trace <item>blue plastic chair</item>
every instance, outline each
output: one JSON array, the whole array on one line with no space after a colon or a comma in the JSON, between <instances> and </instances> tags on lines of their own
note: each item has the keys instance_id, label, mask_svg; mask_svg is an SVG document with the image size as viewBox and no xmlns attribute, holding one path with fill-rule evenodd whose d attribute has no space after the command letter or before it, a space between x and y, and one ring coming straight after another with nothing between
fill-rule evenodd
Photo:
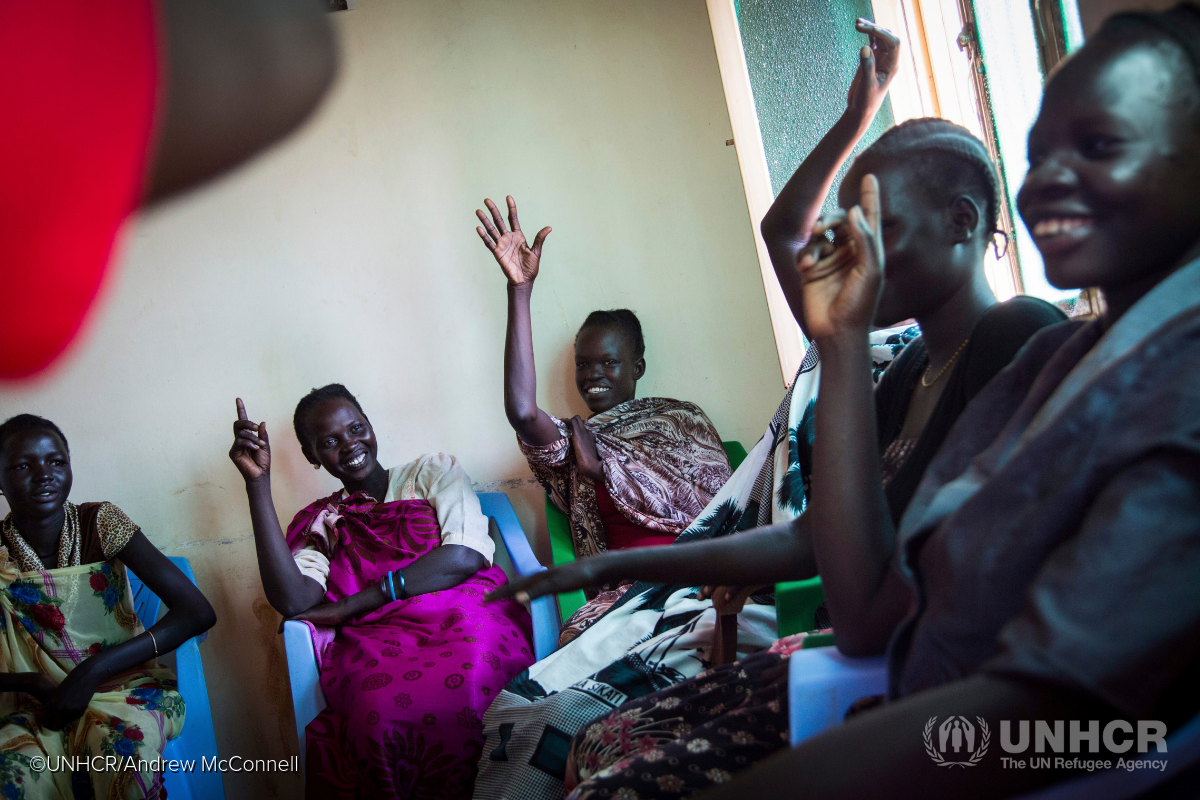
<instances>
[{"instance_id":1,"label":"blue plastic chair","mask_svg":"<svg viewBox=\"0 0 1200 800\"><path fill-rule=\"evenodd\" d=\"M164 746L163 758L195 763L195 768L187 772L164 772L164 785L171 800L225 800L223 781L219 772L202 770L202 758L216 759L218 755L215 731L201 657L197 646L208 636L204 633L187 641L175 651L178 690L187 705L183 732ZM162 601L131 572L127 570L136 613L143 627L149 628L157 621ZM194 585L196 581L187 558L183 557L169 557Z\"/></svg>"},{"instance_id":2,"label":"blue plastic chair","mask_svg":"<svg viewBox=\"0 0 1200 800\"><path fill-rule=\"evenodd\" d=\"M850 705L862 697L887 693L887 682L885 657L855 659L844 656L833 647L795 651L789 658L789 717L790 739L794 746L842 722ZM1024 796L1019 800L1130 800L1165 782L1200 762L1200 715L1167 737L1167 767L1165 771L1149 769L1115 770L1087 775ZM1162 756L1152 751L1139 758L1152 759Z\"/></svg>"},{"instance_id":3,"label":"blue plastic chair","mask_svg":"<svg viewBox=\"0 0 1200 800\"><path fill-rule=\"evenodd\" d=\"M289 673L301 763L305 764L306 748L305 728L328 704L320 686L317 664L309 627L301 622L290 621L284 623L284 641ZM501 540L498 544L495 561L506 573L510 579L546 570L535 557L507 495L498 493L478 493L482 511L495 525ZM543 596L532 601L530 611L532 618L535 656L539 661L553 652L557 645L559 623L553 596Z\"/></svg>"}]
</instances>

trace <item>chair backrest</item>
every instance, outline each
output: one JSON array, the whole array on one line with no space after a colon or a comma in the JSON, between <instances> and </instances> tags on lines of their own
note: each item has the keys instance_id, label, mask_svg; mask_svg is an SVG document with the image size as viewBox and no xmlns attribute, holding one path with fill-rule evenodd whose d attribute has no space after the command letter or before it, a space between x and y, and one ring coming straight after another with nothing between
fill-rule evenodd
<instances>
[{"instance_id":1,"label":"chair backrest","mask_svg":"<svg viewBox=\"0 0 1200 800\"><path fill-rule=\"evenodd\" d=\"M129 582L135 611L139 620L144 628L149 628L157 621L161 606L161 599L152 591L130 570L125 570ZM195 585L197 584L194 574L187 558L183 557L169 557L170 561ZM203 642L207 636L207 631L196 638L197 642Z\"/></svg>"}]
</instances>

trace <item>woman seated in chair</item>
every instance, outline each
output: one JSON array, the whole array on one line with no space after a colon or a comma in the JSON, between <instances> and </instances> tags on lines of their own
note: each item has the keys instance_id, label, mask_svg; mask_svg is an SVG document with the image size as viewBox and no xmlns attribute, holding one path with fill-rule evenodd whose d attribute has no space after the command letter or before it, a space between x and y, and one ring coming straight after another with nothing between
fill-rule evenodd
<instances>
[{"instance_id":1,"label":"woman seated in chair","mask_svg":"<svg viewBox=\"0 0 1200 800\"><path fill-rule=\"evenodd\" d=\"M922 119L891 128L856 159L843 182L839 200L849 207L860 177L873 171L883 183L889 270L871 326L879 329L914 317L923 334L904 348L874 389L872 409L843 425L876 431L876 474L847 490L869 499L882 492L888 516L898 523L930 461L971 398L1008 363L1037 330L1064 320L1062 312L1045 302L1024 296L999 304L985 281L984 262L999 217L999 183L985 145L963 128L939 119ZM642 797L671 797L702 790L787 744L786 686L775 683L789 654L804 640L802 635L781 640L768 650L627 703L581 729L568 768L583 780L579 797L606 796L625 785ZM742 585L717 590L716 604L720 613L736 613L749 594L767 581L807 578L817 573L810 511L792 524L676 547L669 562L658 553L617 553L594 561L589 570L561 568L505 588L537 595L620 573L647 580ZM796 254L811 235L821 236L832 221L813 226L833 179L883 102L895 66L898 46L892 34L860 19L858 29L868 34L873 48L864 52L845 114L791 178L764 220L763 231L794 312L806 328L802 289L795 272ZM640 734L630 737L612 736L621 725L632 725ZM860 362L861 380L870 388L869 357ZM823 569L826 582L838 582Z\"/></svg>"},{"instance_id":2,"label":"woman seated in chair","mask_svg":"<svg viewBox=\"0 0 1200 800\"><path fill-rule=\"evenodd\" d=\"M267 599L283 616L312 625L321 688L329 705L307 726L306 795L313 798L470 797L481 746L480 721L492 698L511 677L533 662L530 616L517 602L488 606L482 596L506 583L503 571L492 563L494 545L469 478L453 456L431 453L389 471L378 464L375 432L355 397L341 384L334 384L312 391L295 407L294 426L304 457L317 469L325 468L344 487L297 512L284 537L272 501L270 479L271 455L266 424L249 422L240 398L230 457L246 481L261 576Z\"/></svg>"},{"instance_id":3,"label":"woman seated in chair","mask_svg":"<svg viewBox=\"0 0 1200 800\"><path fill-rule=\"evenodd\" d=\"M76 504L67 501L73 480L67 439L52 421L24 413L0 424L0 488L11 510L0 525L0 723L0 796L11 798L160 798L163 794L161 775L138 769L160 756L166 742L182 733L185 709L172 671L158 665L157 659L215 625L216 615L204 596L119 508L109 502ZM168 612L149 629L143 629L135 613L127 569L165 602ZM112 755L123 761L116 769L60 769L54 759ZM48 768L36 769L37 759L50 759Z\"/></svg>"},{"instance_id":4,"label":"woman seated in chair","mask_svg":"<svg viewBox=\"0 0 1200 800\"><path fill-rule=\"evenodd\" d=\"M575 338L575 378L577 389L592 415L585 421L579 415L563 422L537 406L530 309L530 300L544 241L552 229L543 228L529 247L520 228L515 200L508 196L509 229L495 203L485 200L491 216L478 209L479 235L508 278L508 327L505 352L505 410L528 464L554 504L568 516L575 554L579 559L607 551L670 544L690 524L730 477L729 463L717 431L701 409L693 403L664 398L635 398L637 383L645 374L644 341L639 319L628 309L591 312ZM584 606L565 626L562 641L568 641L620 597L625 585Z\"/></svg>"}]
</instances>

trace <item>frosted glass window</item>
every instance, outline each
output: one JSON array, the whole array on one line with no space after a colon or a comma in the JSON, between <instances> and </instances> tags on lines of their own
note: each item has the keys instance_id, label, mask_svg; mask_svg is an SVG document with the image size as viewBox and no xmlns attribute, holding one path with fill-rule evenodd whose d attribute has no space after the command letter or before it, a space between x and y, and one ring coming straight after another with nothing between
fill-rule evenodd
<instances>
[{"instance_id":1,"label":"frosted glass window","mask_svg":"<svg viewBox=\"0 0 1200 800\"><path fill-rule=\"evenodd\" d=\"M738 20L773 190L777 194L801 162L845 111L847 93L859 63L858 52L868 39L853 28L856 17L873 18L870 0L741 0L737 5ZM890 105L886 103L858 148L862 150L893 124ZM835 210L840 173L824 209Z\"/></svg>"},{"instance_id":2,"label":"frosted glass window","mask_svg":"<svg viewBox=\"0 0 1200 800\"><path fill-rule=\"evenodd\" d=\"M1025 293L1053 301L1075 296L1078 292L1057 290L1047 282L1041 257L1016 209L1015 198L1028 169L1027 148L1028 134L1040 107L1043 82L1033 20L1028 0L974 0L973 4L981 53L984 61L997 142L1015 225L1015 245L1018 252Z\"/></svg>"}]
</instances>

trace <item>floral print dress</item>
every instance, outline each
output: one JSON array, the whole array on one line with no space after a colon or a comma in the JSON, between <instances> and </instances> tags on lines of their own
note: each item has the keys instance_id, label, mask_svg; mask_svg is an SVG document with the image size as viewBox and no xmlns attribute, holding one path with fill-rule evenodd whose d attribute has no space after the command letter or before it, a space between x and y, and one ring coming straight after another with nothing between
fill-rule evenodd
<instances>
[{"instance_id":1,"label":"floral print dress","mask_svg":"<svg viewBox=\"0 0 1200 800\"><path fill-rule=\"evenodd\" d=\"M98 688L84 714L68 728L58 732L42 727L42 704L30 696L19 692L0 693L0 797L9 800L92 798L99 800L153 800L164 796L160 775L147 768L161 754L164 744L182 731L185 709L172 671L152 661L112 678ZM88 658L144 632L134 610L125 566L116 559L77 563L105 549L120 549L137 530L115 506L89 509L68 504L67 524L60 549L60 560L77 564L48 570L40 567L23 571L32 551L5 519L0 554L0 672L40 672L57 684ZM105 533L102 541L97 534L97 518Z\"/></svg>"}]
</instances>

